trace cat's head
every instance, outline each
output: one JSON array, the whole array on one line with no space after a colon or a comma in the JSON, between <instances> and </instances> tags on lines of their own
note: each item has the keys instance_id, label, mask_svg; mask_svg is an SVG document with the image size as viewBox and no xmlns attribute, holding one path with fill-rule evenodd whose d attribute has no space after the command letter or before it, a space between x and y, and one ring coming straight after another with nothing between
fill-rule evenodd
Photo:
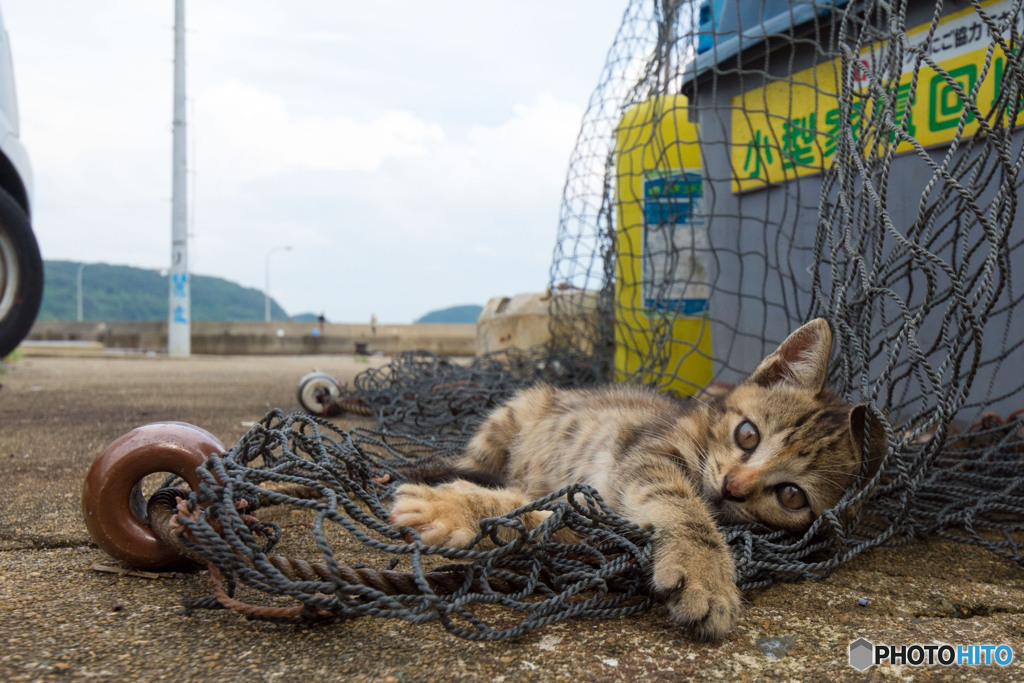
<instances>
[{"instance_id":1,"label":"cat's head","mask_svg":"<svg viewBox=\"0 0 1024 683\"><path fill-rule=\"evenodd\" d=\"M826 320L817 318L792 333L775 352L766 357L743 383L710 404L713 419L709 421L712 432L702 473L702 495L724 520L735 522L759 522L769 526L798 531L806 529L825 509L832 508L862 473L872 477L888 449L884 430L862 404L854 407L837 396L824 384L832 342L832 333ZM863 458L865 440L871 452Z\"/></svg>"}]
</instances>

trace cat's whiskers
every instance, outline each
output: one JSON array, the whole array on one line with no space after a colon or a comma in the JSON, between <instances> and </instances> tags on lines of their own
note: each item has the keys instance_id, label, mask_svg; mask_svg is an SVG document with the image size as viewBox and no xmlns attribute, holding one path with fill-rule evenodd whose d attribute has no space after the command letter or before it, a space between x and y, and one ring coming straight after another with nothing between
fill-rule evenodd
<instances>
[{"instance_id":1,"label":"cat's whiskers","mask_svg":"<svg viewBox=\"0 0 1024 683\"><path fill-rule=\"evenodd\" d=\"M692 400L698 403L711 411L718 413L722 412L715 404L717 401L706 399L699 394L695 394L687 397L687 399Z\"/></svg>"},{"instance_id":2,"label":"cat's whiskers","mask_svg":"<svg viewBox=\"0 0 1024 683\"><path fill-rule=\"evenodd\" d=\"M708 453L707 449L695 438L691 436L683 434L685 442L681 439L672 439L668 435L658 432L638 428L637 433L650 437L657 443L669 447L664 451L659 451L664 455L681 463L690 465L685 456L678 452L680 445L686 446L691 451L700 456L707 457ZM675 427L675 423L665 420L664 423Z\"/></svg>"},{"instance_id":3,"label":"cat's whiskers","mask_svg":"<svg viewBox=\"0 0 1024 683\"><path fill-rule=\"evenodd\" d=\"M835 476L833 477L823 476L828 473L816 472L806 476L807 478L816 484L828 484L833 486L833 487L845 489L847 483L845 480L851 476L847 473L844 472L838 473L843 476Z\"/></svg>"},{"instance_id":4,"label":"cat's whiskers","mask_svg":"<svg viewBox=\"0 0 1024 683\"><path fill-rule=\"evenodd\" d=\"M671 431L673 436L684 436L691 444L695 446L699 444L698 440L681 427L681 423L687 416L685 415L672 419L662 415L651 415L651 421L666 427ZM657 433L644 430L643 431L650 436L663 439L669 441L668 434Z\"/></svg>"},{"instance_id":5,"label":"cat's whiskers","mask_svg":"<svg viewBox=\"0 0 1024 683\"><path fill-rule=\"evenodd\" d=\"M837 480L851 476L851 475L847 470L835 469L833 470L817 469L811 472L805 473L805 476L826 479L830 475L834 475L835 480Z\"/></svg>"},{"instance_id":6,"label":"cat's whiskers","mask_svg":"<svg viewBox=\"0 0 1024 683\"><path fill-rule=\"evenodd\" d=\"M851 472L849 468L843 468L835 466L830 467L822 465L817 465L812 469L805 470L807 473L816 474L835 474L843 476L850 476Z\"/></svg>"}]
</instances>

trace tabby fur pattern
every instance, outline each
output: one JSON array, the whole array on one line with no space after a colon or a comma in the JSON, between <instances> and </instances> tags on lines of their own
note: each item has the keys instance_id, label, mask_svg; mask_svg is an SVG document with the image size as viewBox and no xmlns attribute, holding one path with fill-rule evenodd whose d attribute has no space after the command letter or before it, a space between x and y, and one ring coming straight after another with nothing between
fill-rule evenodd
<instances>
[{"instance_id":1,"label":"tabby fur pattern","mask_svg":"<svg viewBox=\"0 0 1024 683\"><path fill-rule=\"evenodd\" d=\"M414 528L425 543L462 548L479 532L479 520L504 514L569 484L584 483L597 489L613 511L654 533L653 590L663 597L672 618L705 639L719 639L732 629L740 616L741 596L735 582L735 564L717 522L753 522L801 533L863 474L872 475L888 448L884 433L868 415L865 405L851 406L824 385L833 336L826 321L818 318L797 330L760 363L751 376L726 394L683 402L642 388L620 385L570 390L541 385L522 390L490 415L469 443L465 455L446 475L424 474L417 483L402 484L395 495L389 521L397 528ZM536 511L523 517L530 529L543 521L550 512ZM865 438L872 452L863 459Z\"/></svg>"}]
</instances>

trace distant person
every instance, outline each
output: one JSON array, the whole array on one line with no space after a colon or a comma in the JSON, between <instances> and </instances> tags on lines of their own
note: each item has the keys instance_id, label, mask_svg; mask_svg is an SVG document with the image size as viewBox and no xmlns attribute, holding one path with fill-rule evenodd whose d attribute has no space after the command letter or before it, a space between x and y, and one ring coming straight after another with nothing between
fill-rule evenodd
<instances>
[{"instance_id":1,"label":"distant person","mask_svg":"<svg viewBox=\"0 0 1024 683\"><path fill-rule=\"evenodd\" d=\"M371 335L374 336L376 335L376 328L377 320L375 314L371 314L370 324L371 326Z\"/></svg>"},{"instance_id":2,"label":"distant person","mask_svg":"<svg viewBox=\"0 0 1024 683\"><path fill-rule=\"evenodd\" d=\"M326 319L324 313L321 313L318 317L318 321L319 333L323 335Z\"/></svg>"}]
</instances>

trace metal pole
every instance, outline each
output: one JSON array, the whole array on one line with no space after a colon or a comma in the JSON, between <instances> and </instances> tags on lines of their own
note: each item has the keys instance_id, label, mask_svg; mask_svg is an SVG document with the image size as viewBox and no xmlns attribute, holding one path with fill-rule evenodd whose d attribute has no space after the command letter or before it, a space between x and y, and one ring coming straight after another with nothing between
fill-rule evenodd
<instances>
[{"instance_id":1,"label":"metal pole","mask_svg":"<svg viewBox=\"0 0 1024 683\"><path fill-rule=\"evenodd\" d=\"M186 179L187 175L185 93L185 45L184 0L175 0L174 55L174 81L172 187L172 236L169 293L168 355L186 357L190 355L190 290L188 262L187 193Z\"/></svg>"},{"instance_id":2,"label":"metal pole","mask_svg":"<svg viewBox=\"0 0 1024 683\"><path fill-rule=\"evenodd\" d=\"M84 262L78 266L77 277L77 321L83 321L83 287L82 283L83 271L86 265Z\"/></svg>"},{"instance_id":3,"label":"metal pole","mask_svg":"<svg viewBox=\"0 0 1024 683\"><path fill-rule=\"evenodd\" d=\"M279 251L290 251L292 246L282 246L273 248L267 252L265 263L265 322L271 322L270 287L270 255Z\"/></svg>"}]
</instances>

